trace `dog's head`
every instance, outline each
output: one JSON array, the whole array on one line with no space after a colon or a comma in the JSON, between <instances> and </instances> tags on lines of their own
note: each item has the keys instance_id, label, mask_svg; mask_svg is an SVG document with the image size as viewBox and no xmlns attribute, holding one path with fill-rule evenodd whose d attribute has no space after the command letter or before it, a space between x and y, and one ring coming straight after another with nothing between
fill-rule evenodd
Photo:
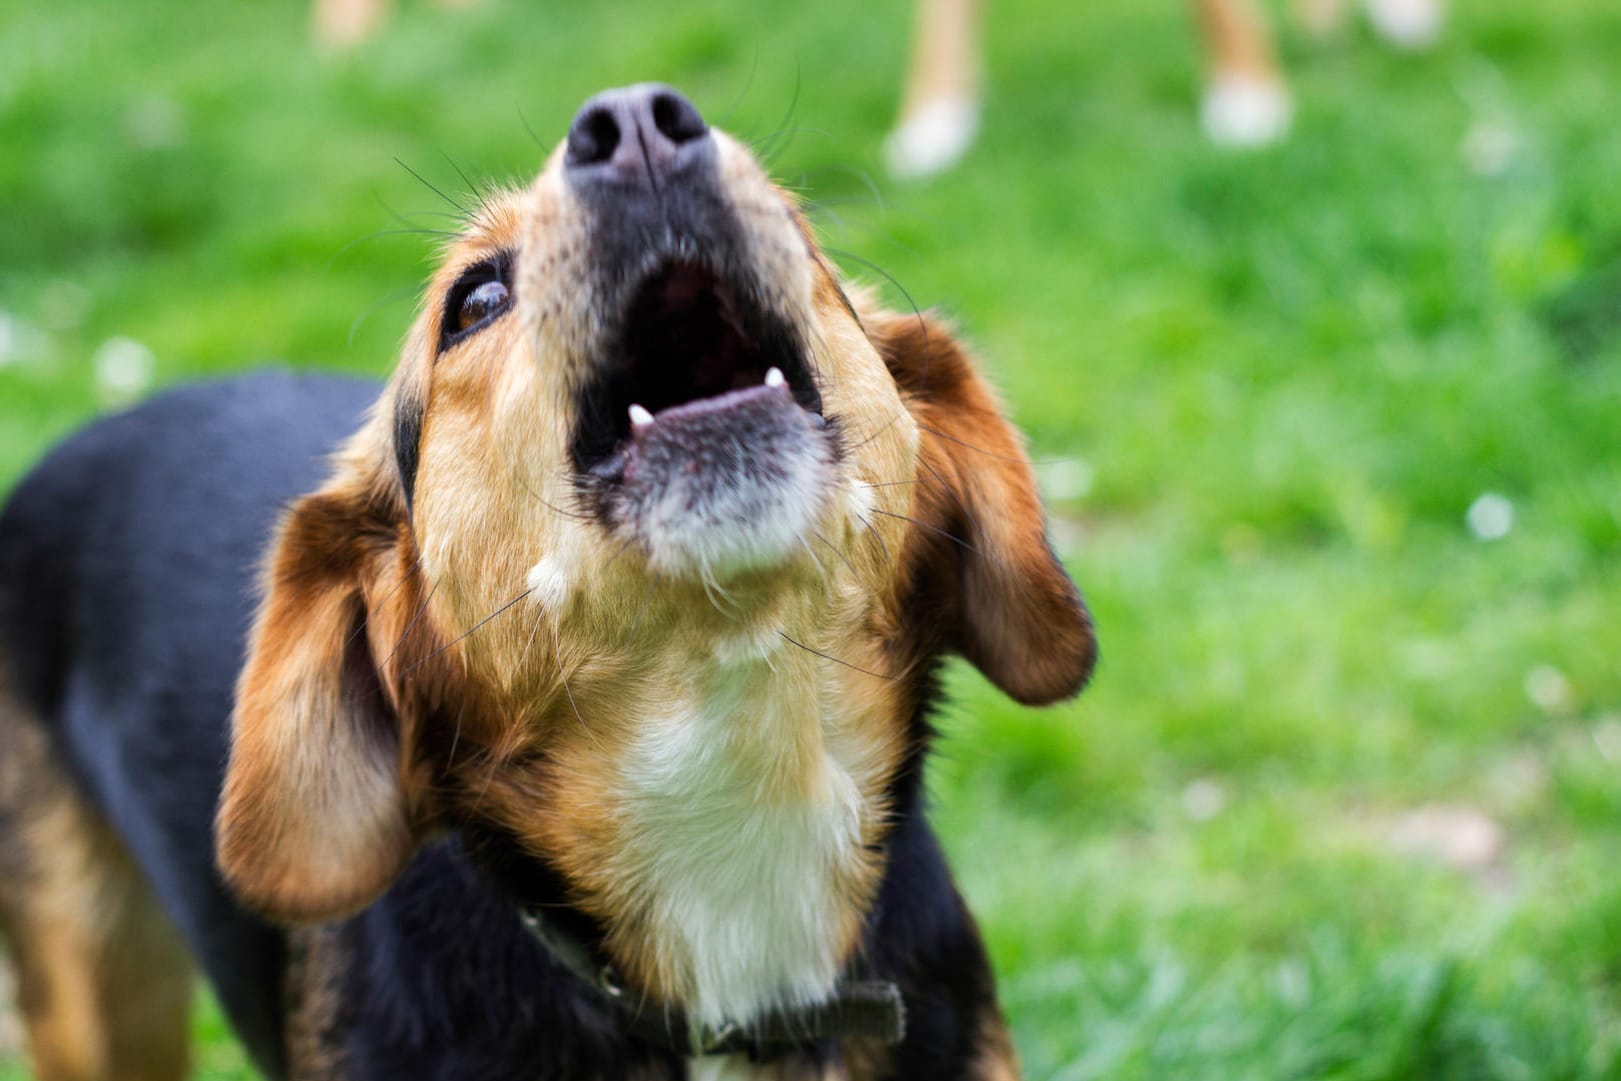
<instances>
[{"instance_id":1,"label":"dog's head","mask_svg":"<svg viewBox=\"0 0 1621 1081\"><path fill-rule=\"evenodd\" d=\"M889 796L925 734L916 722L937 657L955 650L1021 703L1047 703L1077 692L1094 663L1089 615L1051 550L1022 444L961 348L935 319L886 312L840 283L791 197L769 182L752 156L669 89L645 85L593 98L529 190L490 196L448 248L394 376L368 425L345 447L329 485L299 501L281 523L238 697L218 834L221 868L244 899L281 919L324 919L365 906L392 882L427 834L469 823L496 830L561 876L573 901L606 929L606 949L651 992L679 1002L703 985L702 963L668 942L702 917L668 910L682 871L661 864L673 820L701 864L705 828L748 830L786 808L831 808L827 830L849 834L804 858L849 856L827 872L831 937L848 942L870 897ZM768 876L778 867L763 855L735 873Z\"/></svg>"}]
</instances>

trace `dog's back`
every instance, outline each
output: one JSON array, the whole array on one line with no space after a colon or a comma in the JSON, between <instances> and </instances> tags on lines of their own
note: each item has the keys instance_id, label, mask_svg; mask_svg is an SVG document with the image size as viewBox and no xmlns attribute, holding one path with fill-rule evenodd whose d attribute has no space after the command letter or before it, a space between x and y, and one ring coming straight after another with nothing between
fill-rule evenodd
<instances>
[{"instance_id":1,"label":"dog's back","mask_svg":"<svg viewBox=\"0 0 1621 1081\"><path fill-rule=\"evenodd\" d=\"M260 1063L275 1073L281 1057L282 937L231 902L213 867L212 819L225 758L232 689L254 607L254 582L261 555L282 505L320 480L328 452L355 427L377 388L361 382L268 374L181 390L92 426L63 444L17 486L0 518L0 860L0 914L21 965L22 997L42 1070L49 1076L175 1077L183 1059L190 970L186 949L204 965L234 1024Z\"/></svg>"}]
</instances>

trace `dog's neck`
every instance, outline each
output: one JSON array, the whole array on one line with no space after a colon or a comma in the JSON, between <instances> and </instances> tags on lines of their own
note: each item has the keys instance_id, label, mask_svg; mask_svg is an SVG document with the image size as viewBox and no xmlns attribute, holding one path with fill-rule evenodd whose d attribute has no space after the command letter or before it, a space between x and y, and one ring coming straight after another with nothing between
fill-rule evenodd
<instances>
[{"instance_id":1,"label":"dog's neck","mask_svg":"<svg viewBox=\"0 0 1621 1081\"><path fill-rule=\"evenodd\" d=\"M863 749L845 732L844 719L825 712L818 658L778 641L783 648L716 656L641 718L617 769L617 850L612 857L628 870L617 885L621 901L645 923L646 945L657 953L656 967L682 994L687 1011L699 1024L748 1019L771 1007L818 1002L834 988L876 878L868 845L875 830L875 793L864 783Z\"/></svg>"}]
</instances>

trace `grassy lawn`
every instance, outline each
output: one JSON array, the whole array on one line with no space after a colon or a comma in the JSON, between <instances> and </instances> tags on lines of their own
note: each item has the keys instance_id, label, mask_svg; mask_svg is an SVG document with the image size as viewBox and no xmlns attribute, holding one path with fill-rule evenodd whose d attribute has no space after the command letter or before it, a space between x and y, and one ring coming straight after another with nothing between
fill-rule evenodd
<instances>
[{"instance_id":1,"label":"grassy lawn","mask_svg":"<svg viewBox=\"0 0 1621 1081\"><path fill-rule=\"evenodd\" d=\"M1105 654L1095 686L1075 704L1040 713L1013 708L963 668L934 777L938 819L992 945L1019 1046L1032 1078L1395 1081L1621 1078L1621 76L1621 7L1612 0L1457 0L1445 44L1421 59L1389 53L1359 29L1332 46L1286 39L1298 106L1296 133L1282 148L1243 156L1210 150L1194 126L1199 61L1180 5L1121 0L997 0L984 137L960 170L920 187L871 182L905 54L907 5L847 0L523 5L504 0L458 15L411 3L377 41L344 60L312 55L301 5L82 0L0 8L0 491L55 438L143 382L162 384L272 361L380 374L388 371L424 268L446 206L395 159L445 190L532 173L580 100L599 87L652 77L678 83L720 124L762 141L777 175L814 199L824 239L858 279L876 262L918 302L949 310L979 348L1040 458L1059 546L1095 608ZM250 1077L216 1015L199 1015L200 1077Z\"/></svg>"}]
</instances>

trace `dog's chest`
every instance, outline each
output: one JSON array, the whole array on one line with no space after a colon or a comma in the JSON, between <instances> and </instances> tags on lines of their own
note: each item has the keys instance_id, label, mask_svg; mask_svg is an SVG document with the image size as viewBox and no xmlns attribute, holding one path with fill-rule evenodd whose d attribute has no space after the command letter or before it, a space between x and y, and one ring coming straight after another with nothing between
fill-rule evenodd
<instances>
[{"instance_id":1,"label":"dog's chest","mask_svg":"<svg viewBox=\"0 0 1621 1081\"><path fill-rule=\"evenodd\" d=\"M714 667L639 729L623 769L621 880L646 915L661 968L685 993L689 1014L698 1022L746 1021L771 1005L801 1005L824 998L839 977L840 952L856 899L850 895L863 867L863 797L847 770L824 744L813 686L780 661L775 669L761 662Z\"/></svg>"}]
</instances>

